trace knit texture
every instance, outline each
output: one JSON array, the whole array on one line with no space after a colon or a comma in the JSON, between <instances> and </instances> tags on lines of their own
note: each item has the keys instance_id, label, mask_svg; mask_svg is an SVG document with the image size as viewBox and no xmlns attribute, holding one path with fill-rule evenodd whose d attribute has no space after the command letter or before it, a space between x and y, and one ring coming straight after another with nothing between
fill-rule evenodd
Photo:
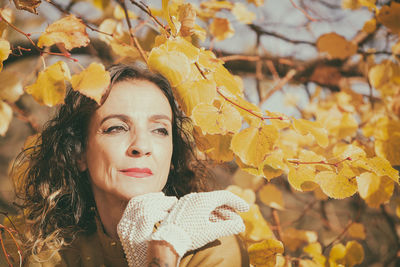
<instances>
[{"instance_id":1,"label":"knit texture","mask_svg":"<svg viewBox=\"0 0 400 267\"><path fill-rule=\"evenodd\" d=\"M151 235L151 240L164 240L172 245L180 258L188 251L199 248L221 237L240 233L246 229L242 219L235 211L244 212L249 209L249 205L241 198L228 191L221 190L212 192L192 193L184 196L177 202L160 226L156 232Z\"/></svg>"},{"instance_id":2,"label":"knit texture","mask_svg":"<svg viewBox=\"0 0 400 267\"><path fill-rule=\"evenodd\" d=\"M150 193L135 197L130 200L117 227L117 231L123 247L128 263L130 267L140 266L145 266L147 255L148 241L156 223L164 219L167 215L169 210L174 206L177 201L177 197L167 197L161 191L156 193Z\"/></svg>"}]
</instances>

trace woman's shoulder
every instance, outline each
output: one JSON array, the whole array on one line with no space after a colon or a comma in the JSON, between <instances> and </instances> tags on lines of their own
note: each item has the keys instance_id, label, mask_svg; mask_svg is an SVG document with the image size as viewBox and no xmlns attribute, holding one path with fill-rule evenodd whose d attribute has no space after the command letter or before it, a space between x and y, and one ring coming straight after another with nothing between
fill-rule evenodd
<instances>
[{"instance_id":1,"label":"woman's shoulder","mask_svg":"<svg viewBox=\"0 0 400 267\"><path fill-rule=\"evenodd\" d=\"M222 237L214 241L199 249L190 252L185 255L182 259L179 266L181 267L204 266L217 266L222 267L226 266L233 267L240 267L249 266L249 260L247 252L243 242L239 236L235 235L230 236Z\"/></svg>"}]
</instances>

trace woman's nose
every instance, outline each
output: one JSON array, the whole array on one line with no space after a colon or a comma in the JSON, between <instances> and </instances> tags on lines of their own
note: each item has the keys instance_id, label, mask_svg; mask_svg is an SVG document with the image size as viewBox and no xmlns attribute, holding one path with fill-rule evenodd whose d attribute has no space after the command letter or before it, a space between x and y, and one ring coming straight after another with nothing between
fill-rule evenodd
<instances>
[{"instance_id":1,"label":"woman's nose","mask_svg":"<svg viewBox=\"0 0 400 267\"><path fill-rule=\"evenodd\" d=\"M151 155L151 147L149 138L145 132L137 131L136 132L132 138L132 140L128 149L128 152L129 156L138 157Z\"/></svg>"}]
</instances>

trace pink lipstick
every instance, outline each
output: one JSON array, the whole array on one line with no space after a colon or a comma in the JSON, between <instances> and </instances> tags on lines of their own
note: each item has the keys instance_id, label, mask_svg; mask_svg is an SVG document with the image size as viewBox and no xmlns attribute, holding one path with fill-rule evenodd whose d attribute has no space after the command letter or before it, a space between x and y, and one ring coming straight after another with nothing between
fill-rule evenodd
<instances>
[{"instance_id":1,"label":"pink lipstick","mask_svg":"<svg viewBox=\"0 0 400 267\"><path fill-rule=\"evenodd\" d=\"M125 175L132 177L139 178L144 178L152 175L153 174L151 170L147 168L131 168L127 169L119 170Z\"/></svg>"}]
</instances>

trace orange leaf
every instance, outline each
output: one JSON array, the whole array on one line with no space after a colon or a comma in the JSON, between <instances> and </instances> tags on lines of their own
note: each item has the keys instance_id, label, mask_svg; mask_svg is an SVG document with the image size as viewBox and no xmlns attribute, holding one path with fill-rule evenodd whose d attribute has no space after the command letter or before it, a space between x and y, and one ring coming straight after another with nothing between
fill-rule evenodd
<instances>
[{"instance_id":1,"label":"orange leaf","mask_svg":"<svg viewBox=\"0 0 400 267\"><path fill-rule=\"evenodd\" d=\"M357 52L357 45L353 43L348 41L342 36L333 32L326 34L320 36L317 41L316 44L318 51L322 52L326 52L330 58L334 58L345 59L353 55Z\"/></svg>"},{"instance_id":2,"label":"orange leaf","mask_svg":"<svg viewBox=\"0 0 400 267\"><path fill-rule=\"evenodd\" d=\"M216 39L216 40L221 41L231 37L234 35L234 30L230 23L228 19L222 18L215 18L209 27L209 29L211 33Z\"/></svg>"},{"instance_id":3,"label":"orange leaf","mask_svg":"<svg viewBox=\"0 0 400 267\"><path fill-rule=\"evenodd\" d=\"M25 10L32 13L37 14L36 7L37 9L41 2L41 0L13 0L14 3L17 9L21 10Z\"/></svg>"}]
</instances>

